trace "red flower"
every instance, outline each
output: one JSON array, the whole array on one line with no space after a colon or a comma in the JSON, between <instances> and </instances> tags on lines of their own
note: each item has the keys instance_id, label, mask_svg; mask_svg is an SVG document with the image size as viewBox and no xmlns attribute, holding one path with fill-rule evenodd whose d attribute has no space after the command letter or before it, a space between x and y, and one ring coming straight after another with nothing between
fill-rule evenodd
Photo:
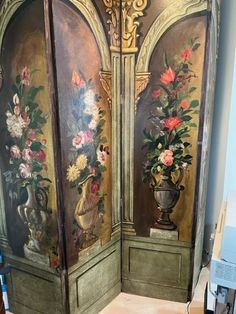
<instances>
[{"instance_id":1,"label":"red flower","mask_svg":"<svg viewBox=\"0 0 236 314\"><path fill-rule=\"evenodd\" d=\"M152 92L151 96L154 98L159 98L161 94L161 90L159 89L154 89Z\"/></svg>"},{"instance_id":2,"label":"red flower","mask_svg":"<svg viewBox=\"0 0 236 314\"><path fill-rule=\"evenodd\" d=\"M100 187L100 185L98 181L96 181L92 183L91 188L91 192L95 194L99 191Z\"/></svg>"},{"instance_id":3,"label":"red flower","mask_svg":"<svg viewBox=\"0 0 236 314\"><path fill-rule=\"evenodd\" d=\"M167 119L166 118L164 126L169 129L170 132L174 129L179 127L181 125L182 121L179 117L171 117Z\"/></svg>"},{"instance_id":4,"label":"red flower","mask_svg":"<svg viewBox=\"0 0 236 314\"><path fill-rule=\"evenodd\" d=\"M176 74L171 68L170 66L161 76L160 80L163 84L167 85L174 81L176 76Z\"/></svg>"},{"instance_id":5,"label":"red flower","mask_svg":"<svg viewBox=\"0 0 236 314\"><path fill-rule=\"evenodd\" d=\"M83 78L75 71L73 71L72 76L72 83L76 86L80 88L86 87L85 86L85 82Z\"/></svg>"},{"instance_id":6,"label":"red flower","mask_svg":"<svg viewBox=\"0 0 236 314\"><path fill-rule=\"evenodd\" d=\"M192 55L192 50L190 49L186 49L184 50L183 50L181 54L181 58L185 60L190 58Z\"/></svg>"},{"instance_id":7,"label":"red flower","mask_svg":"<svg viewBox=\"0 0 236 314\"><path fill-rule=\"evenodd\" d=\"M26 66L25 66L22 71L21 74L21 83L24 85L29 86L30 84L30 71L28 67Z\"/></svg>"},{"instance_id":8,"label":"red flower","mask_svg":"<svg viewBox=\"0 0 236 314\"><path fill-rule=\"evenodd\" d=\"M44 162L46 158L46 155L44 151L43 150L39 150L37 153L37 159L38 157L39 161Z\"/></svg>"},{"instance_id":9,"label":"red flower","mask_svg":"<svg viewBox=\"0 0 236 314\"><path fill-rule=\"evenodd\" d=\"M187 109L189 107L189 103L188 100L182 100L180 104L180 107L183 109Z\"/></svg>"}]
</instances>

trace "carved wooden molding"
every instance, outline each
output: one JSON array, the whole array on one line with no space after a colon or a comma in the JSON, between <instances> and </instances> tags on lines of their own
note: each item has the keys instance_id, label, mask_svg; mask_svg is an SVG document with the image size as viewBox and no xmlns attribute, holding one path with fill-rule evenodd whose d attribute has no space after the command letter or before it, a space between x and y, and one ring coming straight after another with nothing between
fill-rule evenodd
<instances>
[{"instance_id":1,"label":"carved wooden molding","mask_svg":"<svg viewBox=\"0 0 236 314\"><path fill-rule=\"evenodd\" d=\"M102 69L105 71L109 71L111 68L110 52L102 24L96 9L93 4L91 0L68 0L76 6L83 15L88 22L91 28L97 42L100 51L102 62Z\"/></svg>"},{"instance_id":2,"label":"carved wooden molding","mask_svg":"<svg viewBox=\"0 0 236 314\"><path fill-rule=\"evenodd\" d=\"M3 37L4 33L9 22L11 18L14 14L20 5L21 5L27 0L2 0L2 4L0 10L0 49L1 51Z\"/></svg>"},{"instance_id":3,"label":"carved wooden molding","mask_svg":"<svg viewBox=\"0 0 236 314\"><path fill-rule=\"evenodd\" d=\"M198 12L206 11L208 7L208 0L178 0L169 5L156 19L147 34L141 47L137 62L136 69L137 72L148 72L148 68L152 53L157 43L163 34L175 23L180 20L184 17L191 15Z\"/></svg>"},{"instance_id":4,"label":"carved wooden molding","mask_svg":"<svg viewBox=\"0 0 236 314\"><path fill-rule=\"evenodd\" d=\"M137 36L138 38L137 30L139 23L138 18L144 14L143 12L147 5L147 0L122 0L121 2L118 0L103 0L107 8L106 11L111 17L107 22L110 26L110 31L109 31L111 42L111 50L116 51L120 49L120 45L123 52L127 52L129 53L138 51L137 44ZM122 31L121 40L120 38L120 27ZM121 10L121 22L120 19L120 8Z\"/></svg>"},{"instance_id":5,"label":"carved wooden molding","mask_svg":"<svg viewBox=\"0 0 236 314\"><path fill-rule=\"evenodd\" d=\"M100 71L99 74L100 78L100 82L101 82L103 88L107 94L108 98L107 98L109 105L109 106L111 110L112 100L112 76L110 71Z\"/></svg>"},{"instance_id":6,"label":"carved wooden molding","mask_svg":"<svg viewBox=\"0 0 236 314\"><path fill-rule=\"evenodd\" d=\"M141 92L145 90L149 82L151 77L151 73L149 72L145 73L138 73L136 74L135 91L135 112L136 114L137 104L138 102L140 97L139 96Z\"/></svg>"}]
</instances>

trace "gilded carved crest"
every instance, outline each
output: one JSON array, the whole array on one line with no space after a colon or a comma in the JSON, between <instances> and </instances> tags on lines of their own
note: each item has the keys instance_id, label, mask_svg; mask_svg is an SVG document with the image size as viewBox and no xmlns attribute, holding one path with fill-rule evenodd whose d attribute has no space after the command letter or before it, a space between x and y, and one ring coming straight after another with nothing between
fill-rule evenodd
<instances>
[{"instance_id":1,"label":"gilded carved crest","mask_svg":"<svg viewBox=\"0 0 236 314\"><path fill-rule=\"evenodd\" d=\"M112 17L107 21L110 26L111 48L113 50L119 50L119 47L122 46L122 52L137 52L137 36L138 38L137 29L140 22L136 20L143 15L143 11L147 5L147 0L122 0L121 3L117 0L103 0L107 8L106 12ZM120 37L120 28L121 26L122 34L120 39ZM121 18L120 15L120 8L121 10Z\"/></svg>"}]
</instances>

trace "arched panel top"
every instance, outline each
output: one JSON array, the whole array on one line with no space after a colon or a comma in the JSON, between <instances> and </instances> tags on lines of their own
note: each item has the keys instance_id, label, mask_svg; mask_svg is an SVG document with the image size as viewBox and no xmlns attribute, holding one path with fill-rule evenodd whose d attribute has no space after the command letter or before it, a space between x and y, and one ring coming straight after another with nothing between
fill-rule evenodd
<instances>
[{"instance_id":1,"label":"arched panel top","mask_svg":"<svg viewBox=\"0 0 236 314\"><path fill-rule=\"evenodd\" d=\"M10 20L14 14L21 5L27 1L25 0L3 0L2 4L0 7L0 50L1 50L3 39L4 34L8 24L10 21Z\"/></svg>"},{"instance_id":2,"label":"arched panel top","mask_svg":"<svg viewBox=\"0 0 236 314\"><path fill-rule=\"evenodd\" d=\"M103 27L98 14L91 0L70 0L70 2L74 4L79 10L88 22L96 39L100 51L102 62L102 69L105 71L109 71L111 67L110 54L109 48L104 31Z\"/></svg>"},{"instance_id":3,"label":"arched panel top","mask_svg":"<svg viewBox=\"0 0 236 314\"><path fill-rule=\"evenodd\" d=\"M105 71L109 71L111 66L110 57L110 53L109 48L103 28L103 27L98 14L91 0L69 0L80 11L87 21L91 28L94 35L96 39L101 56L102 62L102 69ZM0 10L0 50L1 50L3 38L5 31L10 20L14 14L21 5L27 1L25 0L4 0Z\"/></svg>"},{"instance_id":4,"label":"arched panel top","mask_svg":"<svg viewBox=\"0 0 236 314\"><path fill-rule=\"evenodd\" d=\"M148 72L149 63L153 52L157 43L163 34L175 23L179 21L184 17L189 16L195 13L206 11L208 6L207 4L207 0L181 0L173 3L164 10L156 19L147 34L145 38L139 53L136 68L136 72L141 73Z\"/></svg>"}]
</instances>

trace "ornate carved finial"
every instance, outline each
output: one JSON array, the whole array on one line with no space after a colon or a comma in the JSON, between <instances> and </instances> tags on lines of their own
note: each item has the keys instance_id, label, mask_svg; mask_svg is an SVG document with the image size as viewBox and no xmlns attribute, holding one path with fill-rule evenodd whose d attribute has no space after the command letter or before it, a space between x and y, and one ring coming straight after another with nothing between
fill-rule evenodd
<instances>
[{"instance_id":1,"label":"ornate carved finial","mask_svg":"<svg viewBox=\"0 0 236 314\"><path fill-rule=\"evenodd\" d=\"M109 108L111 109L112 101L112 86L111 88L112 83L112 79L111 72L105 71L99 71L100 79L102 86L106 93L107 93L108 97L107 99L109 104Z\"/></svg>"},{"instance_id":2,"label":"ornate carved finial","mask_svg":"<svg viewBox=\"0 0 236 314\"><path fill-rule=\"evenodd\" d=\"M151 73L148 72L144 73L138 73L136 74L135 91L135 114L137 110L137 104L140 98L139 96L142 91L145 90L149 82L151 77Z\"/></svg>"},{"instance_id":3,"label":"ornate carved finial","mask_svg":"<svg viewBox=\"0 0 236 314\"><path fill-rule=\"evenodd\" d=\"M0 66L0 90L1 90L3 83L3 70L1 64Z\"/></svg>"},{"instance_id":4,"label":"ornate carved finial","mask_svg":"<svg viewBox=\"0 0 236 314\"><path fill-rule=\"evenodd\" d=\"M137 29L140 22L136 20L141 16L143 16L143 11L147 5L147 0L121 0L121 8L120 7L120 1L116 0L103 0L107 8L106 12L107 12L111 15L111 19L108 20L108 24L110 24L110 29L109 33L111 38L111 49L114 51L120 50L120 45L123 52L135 52L138 50L137 45L137 36L138 38ZM120 24L121 26L122 37L120 40ZM120 9L121 9L121 22L120 19Z\"/></svg>"}]
</instances>

